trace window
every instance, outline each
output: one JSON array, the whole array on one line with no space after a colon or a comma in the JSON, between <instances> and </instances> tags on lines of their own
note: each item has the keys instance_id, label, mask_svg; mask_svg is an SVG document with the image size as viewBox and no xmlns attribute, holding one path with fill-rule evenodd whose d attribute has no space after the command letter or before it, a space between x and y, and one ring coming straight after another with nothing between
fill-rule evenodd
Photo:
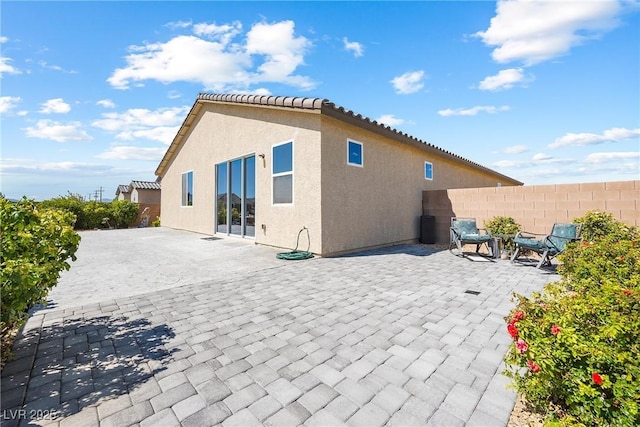
<instances>
[{"instance_id":1,"label":"window","mask_svg":"<svg viewBox=\"0 0 640 427\"><path fill-rule=\"evenodd\" d=\"M425 162L425 179L429 180L433 180L433 164L429 162Z\"/></svg>"},{"instance_id":2,"label":"window","mask_svg":"<svg viewBox=\"0 0 640 427\"><path fill-rule=\"evenodd\" d=\"M182 206L193 206L193 171L182 173Z\"/></svg>"},{"instance_id":3,"label":"window","mask_svg":"<svg viewBox=\"0 0 640 427\"><path fill-rule=\"evenodd\" d=\"M347 140L347 161L349 165L358 166L363 167L363 144L355 141Z\"/></svg>"},{"instance_id":4,"label":"window","mask_svg":"<svg viewBox=\"0 0 640 427\"><path fill-rule=\"evenodd\" d=\"M272 147L272 156L273 162L272 166L273 186L273 204L289 204L293 203L293 141L278 145Z\"/></svg>"}]
</instances>

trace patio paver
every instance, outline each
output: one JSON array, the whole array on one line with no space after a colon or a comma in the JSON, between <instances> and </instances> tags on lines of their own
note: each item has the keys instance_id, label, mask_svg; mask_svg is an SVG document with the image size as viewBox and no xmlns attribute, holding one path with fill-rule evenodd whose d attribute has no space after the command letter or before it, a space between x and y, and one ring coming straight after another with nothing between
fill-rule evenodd
<instances>
[{"instance_id":1,"label":"patio paver","mask_svg":"<svg viewBox=\"0 0 640 427\"><path fill-rule=\"evenodd\" d=\"M64 275L52 295L54 307L34 312L15 344L16 359L8 363L2 373L2 425L157 425L158 420L173 425L278 425L284 423L367 425L479 425L487 422L505 426L515 400L515 393L505 388L502 359L509 342L503 318L512 306L511 291L527 295L559 277L530 267L483 259L466 260L423 245L401 245L339 257L287 262L275 259L275 250L228 239L204 242L198 234L162 229L126 230L102 240L96 234L83 240L80 253L116 251L109 262L127 258L129 274L137 267L136 280L147 274L142 291L123 273L116 273L119 264L104 264L99 268L115 271L106 291L91 281L98 272L83 264ZM127 246L126 238L152 241L158 254L152 263L134 244ZM74 294L84 281L97 292ZM178 240L183 249L171 251ZM199 251L185 247L191 242Z\"/></svg>"}]
</instances>

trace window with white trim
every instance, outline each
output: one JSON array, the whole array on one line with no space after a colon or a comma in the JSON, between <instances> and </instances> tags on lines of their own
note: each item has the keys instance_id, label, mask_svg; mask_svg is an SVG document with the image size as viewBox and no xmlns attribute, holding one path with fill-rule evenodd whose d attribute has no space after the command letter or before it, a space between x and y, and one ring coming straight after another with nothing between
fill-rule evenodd
<instances>
[{"instance_id":1,"label":"window with white trim","mask_svg":"<svg viewBox=\"0 0 640 427\"><path fill-rule=\"evenodd\" d=\"M425 161L424 173L425 179L429 180L433 180L433 164Z\"/></svg>"},{"instance_id":2,"label":"window with white trim","mask_svg":"<svg viewBox=\"0 0 640 427\"><path fill-rule=\"evenodd\" d=\"M182 206L193 206L193 170L182 174Z\"/></svg>"},{"instance_id":3,"label":"window with white trim","mask_svg":"<svg viewBox=\"0 0 640 427\"><path fill-rule=\"evenodd\" d=\"M272 147L272 164L273 204L289 204L293 203L293 141L282 144L276 145Z\"/></svg>"},{"instance_id":4,"label":"window with white trim","mask_svg":"<svg viewBox=\"0 0 640 427\"><path fill-rule=\"evenodd\" d=\"M347 164L355 166L363 167L363 144L359 142L351 140L347 140Z\"/></svg>"}]
</instances>

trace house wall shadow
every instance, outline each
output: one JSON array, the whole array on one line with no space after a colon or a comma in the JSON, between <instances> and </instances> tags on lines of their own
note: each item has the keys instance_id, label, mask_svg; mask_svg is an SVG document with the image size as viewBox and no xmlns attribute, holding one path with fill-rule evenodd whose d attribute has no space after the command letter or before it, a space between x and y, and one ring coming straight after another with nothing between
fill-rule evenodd
<instances>
[{"instance_id":1,"label":"house wall shadow","mask_svg":"<svg viewBox=\"0 0 640 427\"><path fill-rule=\"evenodd\" d=\"M450 243L450 236L451 218L456 216L447 190L431 190L422 192L422 207L423 215L430 215L435 217L435 243L441 245Z\"/></svg>"},{"instance_id":2,"label":"house wall shadow","mask_svg":"<svg viewBox=\"0 0 640 427\"><path fill-rule=\"evenodd\" d=\"M28 422L30 414L48 415L56 419L65 418L99 402L128 393L149 379L155 374L165 370L176 349L168 350L164 345L176 335L167 324L154 325L146 319L132 319L124 317L100 316L102 317L65 319L51 325L29 330L17 339L13 350L15 358L7 363L2 372L2 403L3 425L10 425L13 418L19 418L20 425L37 425Z\"/></svg>"}]
</instances>

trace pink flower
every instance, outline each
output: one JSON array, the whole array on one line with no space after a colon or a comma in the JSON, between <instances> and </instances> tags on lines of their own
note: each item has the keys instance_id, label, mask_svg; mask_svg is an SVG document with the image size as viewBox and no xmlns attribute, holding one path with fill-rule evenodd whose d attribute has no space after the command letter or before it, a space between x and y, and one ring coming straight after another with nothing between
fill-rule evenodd
<instances>
[{"instance_id":1,"label":"pink flower","mask_svg":"<svg viewBox=\"0 0 640 427\"><path fill-rule=\"evenodd\" d=\"M514 324L510 323L509 323L507 327L508 332L511 337L515 339L518 337L518 331Z\"/></svg>"},{"instance_id":2,"label":"pink flower","mask_svg":"<svg viewBox=\"0 0 640 427\"><path fill-rule=\"evenodd\" d=\"M522 354L528 350L528 345L524 340L520 339L516 341L516 347L519 353Z\"/></svg>"},{"instance_id":3,"label":"pink flower","mask_svg":"<svg viewBox=\"0 0 640 427\"><path fill-rule=\"evenodd\" d=\"M602 377L601 377L597 372L592 374L592 378L593 382L597 385L601 385L603 381Z\"/></svg>"},{"instance_id":4,"label":"pink flower","mask_svg":"<svg viewBox=\"0 0 640 427\"><path fill-rule=\"evenodd\" d=\"M532 372L536 373L540 371L540 366L536 363L530 360L526 362L528 367Z\"/></svg>"},{"instance_id":5,"label":"pink flower","mask_svg":"<svg viewBox=\"0 0 640 427\"><path fill-rule=\"evenodd\" d=\"M515 312L514 313L512 322L515 323L525 318L526 317L525 313L519 310Z\"/></svg>"},{"instance_id":6,"label":"pink flower","mask_svg":"<svg viewBox=\"0 0 640 427\"><path fill-rule=\"evenodd\" d=\"M556 335L560 333L561 331L561 329L558 325L554 324L551 328L551 333L554 335Z\"/></svg>"}]
</instances>

